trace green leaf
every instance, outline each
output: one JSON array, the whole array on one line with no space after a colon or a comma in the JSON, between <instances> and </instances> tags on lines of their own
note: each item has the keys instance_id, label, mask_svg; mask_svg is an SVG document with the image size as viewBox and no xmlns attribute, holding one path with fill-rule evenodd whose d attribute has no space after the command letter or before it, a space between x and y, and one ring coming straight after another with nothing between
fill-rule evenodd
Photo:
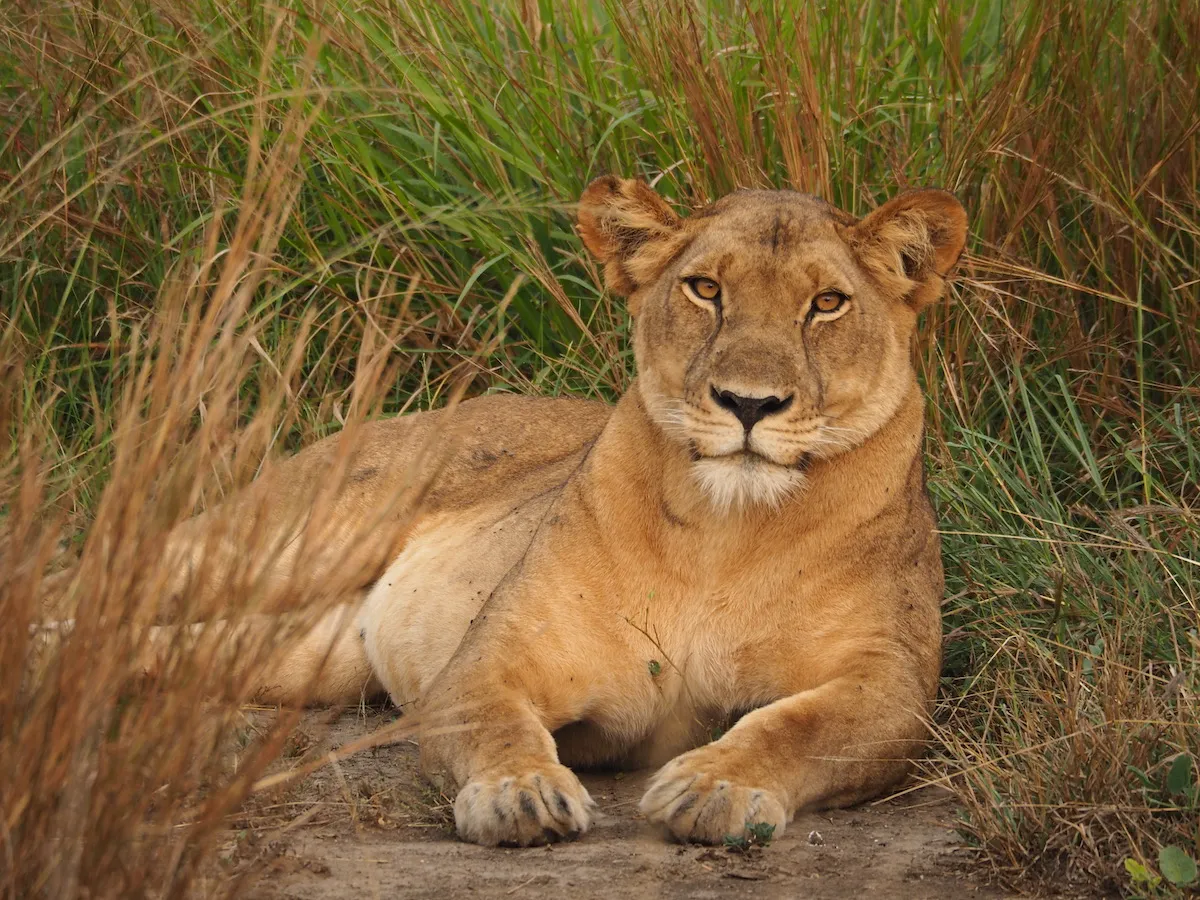
<instances>
[{"instance_id":1,"label":"green leaf","mask_svg":"<svg viewBox=\"0 0 1200 900\"><path fill-rule=\"evenodd\" d=\"M1147 868L1141 862L1131 857L1125 858L1124 865L1126 870L1130 876L1132 882L1136 885L1146 884L1152 887L1157 885L1161 879Z\"/></svg>"},{"instance_id":2,"label":"green leaf","mask_svg":"<svg viewBox=\"0 0 1200 900\"><path fill-rule=\"evenodd\" d=\"M1168 772L1166 783L1167 791L1174 795L1185 795L1190 793L1193 786L1193 769L1191 756L1186 753L1182 753L1174 760Z\"/></svg>"},{"instance_id":3,"label":"green leaf","mask_svg":"<svg viewBox=\"0 0 1200 900\"><path fill-rule=\"evenodd\" d=\"M770 844L773 838L776 826L773 824L761 822L748 825L747 829L749 833L751 841L756 844L764 847Z\"/></svg>"},{"instance_id":4,"label":"green leaf","mask_svg":"<svg viewBox=\"0 0 1200 900\"><path fill-rule=\"evenodd\" d=\"M750 842L747 836L743 835L725 835L723 839L723 844L727 851L734 852L744 852L748 850L750 846Z\"/></svg>"},{"instance_id":5,"label":"green leaf","mask_svg":"<svg viewBox=\"0 0 1200 900\"><path fill-rule=\"evenodd\" d=\"M1162 848L1159 854L1159 865L1164 877L1175 886L1187 886L1196 882L1198 873L1196 861L1187 853L1176 845L1169 845Z\"/></svg>"},{"instance_id":6,"label":"green leaf","mask_svg":"<svg viewBox=\"0 0 1200 900\"><path fill-rule=\"evenodd\" d=\"M1141 785L1147 788L1151 788L1155 787L1155 783L1148 773L1138 767L1131 765L1127 765L1126 769L1136 777L1140 781Z\"/></svg>"}]
</instances>

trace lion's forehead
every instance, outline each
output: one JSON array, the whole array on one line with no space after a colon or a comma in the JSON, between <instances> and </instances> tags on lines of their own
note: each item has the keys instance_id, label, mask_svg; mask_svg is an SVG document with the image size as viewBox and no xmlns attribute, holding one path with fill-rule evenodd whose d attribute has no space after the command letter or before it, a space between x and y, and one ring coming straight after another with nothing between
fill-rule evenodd
<instances>
[{"instance_id":1,"label":"lion's forehead","mask_svg":"<svg viewBox=\"0 0 1200 900\"><path fill-rule=\"evenodd\" d=\"M709 218L739 214L756 215L782 208L790 209L801 214L847 222L852 221L852 217L815 195L786 190L757 190L741 189L733 192L695 213L693 218Z\"/></svg>"},{"instance_id":2,"label":"lion's forehead","mask_svg":"<svg viewBox=\"0 0 1200 900\"><path fill-rule=\"evenodd\" d=\"M849 248L841 238L834 220L781 206L775 210L761 209L752 214L750 210L716 218L698 235L680 259L680 268L695 271L682 274L705 274L729 286L737 282L760 282L764 288L774 281L795 291L837 289L850 292L860 281L860 271Z\"/></svg>"}]
</instances>

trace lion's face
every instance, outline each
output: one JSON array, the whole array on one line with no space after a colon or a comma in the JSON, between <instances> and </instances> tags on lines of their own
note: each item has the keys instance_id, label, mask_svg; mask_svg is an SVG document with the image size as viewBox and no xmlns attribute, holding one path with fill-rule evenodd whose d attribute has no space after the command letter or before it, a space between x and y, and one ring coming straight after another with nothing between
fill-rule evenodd
<instances>
[{"instance_id":1,"label":"lion's face","mask_svg":"<svg viewBox=\"0 0 1200 900\"><path fill-rule=\"evenodd\" d=\"M859 221L813 197L790 192L737 192L688 219L680 219L644 183L607 178L591 184L581 203L580 229L590 249L606 264L606 276L612 289L628 295L634 316L638 387L652 420L691 452L696 477L718 507L779 502L803 483L805 470L814 458L827 458L863 443L892 417L915 383L909 347L919 310L941 294L944 278L962 250L966 216L953 196L936 190L905 194Z\"/></svg>"}]
</instances>

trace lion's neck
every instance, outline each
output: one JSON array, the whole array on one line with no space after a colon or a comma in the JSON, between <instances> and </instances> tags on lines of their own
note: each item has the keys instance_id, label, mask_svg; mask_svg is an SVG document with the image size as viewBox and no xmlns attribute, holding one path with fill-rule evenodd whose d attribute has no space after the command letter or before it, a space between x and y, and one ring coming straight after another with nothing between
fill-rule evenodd
<instances>
[{"instance_id":1,"label":"lion's neck","mask_svg":"<svg viewBox=\"0 0 1200 900\"><path fill-rule=\"evenodd\" d=\"M597 442L583 487L594 507L603 513L613 528L674 526L683 521L694 527L729 528L731 524L785 526L788 530L812 527L828 528L845 519L849 526L867 519L888 503L901 499L920 448L923 425L923 398L914 378L896 414L865 443L830 460L815 460L805 474L804 484L775 506L761 504L721 510L702 486L686 447L668 438L650 416L635 383L625 394Z\"/></svg>"}]
</instances>

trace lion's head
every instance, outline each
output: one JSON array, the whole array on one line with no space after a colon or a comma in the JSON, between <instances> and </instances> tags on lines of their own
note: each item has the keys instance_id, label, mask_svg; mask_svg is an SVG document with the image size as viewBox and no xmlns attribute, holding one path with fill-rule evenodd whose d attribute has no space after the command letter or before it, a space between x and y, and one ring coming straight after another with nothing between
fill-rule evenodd
<instances>
[{"instance_id":1,"label":"lion's head","mask_svg":"<svg viewBox=\"0 0 1200 900\"><path fill-rule=\"evenodd\" d=\"M919 311L942 294L945 279L964 247L967 215L953 195L936 189L906 192L859 220L817 198L788 191L738 191L687 218L681 218L646 183L609 176L594 181L582 196L578 224L587 247L603 263L609 289L628 298L634 321L638 388L653 421L691 452L697 478L717 506L779 502L802 483L811 460L834 456L864 442L893 416L916 383L909 349Z\"/></svg>"}]
</instances>

